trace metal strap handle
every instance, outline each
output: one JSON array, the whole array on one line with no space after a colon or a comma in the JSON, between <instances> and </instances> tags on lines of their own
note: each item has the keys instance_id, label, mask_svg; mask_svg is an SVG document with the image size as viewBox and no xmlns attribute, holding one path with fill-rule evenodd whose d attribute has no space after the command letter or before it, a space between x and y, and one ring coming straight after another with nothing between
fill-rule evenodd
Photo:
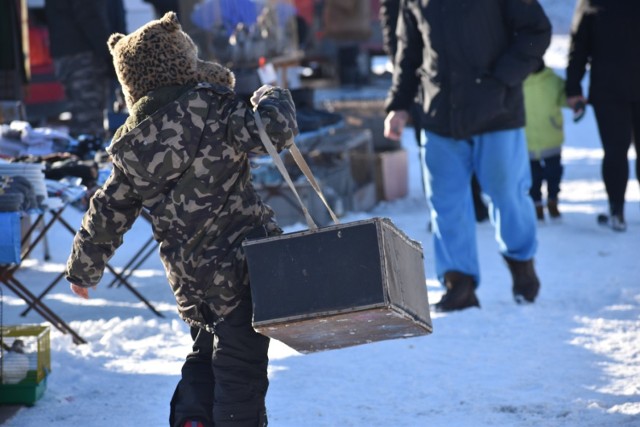
<instances>
[{"instance_id":1,"label":"metal strap handle","mask_svg":"<svg viewBox=\"0 0 640 427\"><path fill-rule=\"evenodd\" d=\"M308 226L310 230L315 230L318 228L308 211L297 191L284 164L275 147L266 133L264 125L258 112L254 110L254 115L259 134L265 148L272 158L276 166L291 189L302 209ZM302 154L293 141L289 149L298 167L303 173L326 208L335 224L340 222L326 200L321 189Z\"/></svg>"}]
</instances>

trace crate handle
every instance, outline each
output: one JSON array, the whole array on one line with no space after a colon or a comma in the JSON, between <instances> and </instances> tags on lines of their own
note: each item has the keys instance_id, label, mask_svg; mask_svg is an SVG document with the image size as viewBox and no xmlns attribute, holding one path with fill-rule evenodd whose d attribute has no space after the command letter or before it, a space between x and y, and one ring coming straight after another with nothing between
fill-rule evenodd
<instances>
[{"instance_id":1,"label":"crate handle","mask_svg":"<svg viewBox=\"0 0 640 427\"><path fill-rule=\"evenodd\" d=\"M254 116L260 137L264 146L272 158L276 166L291 189L302 209L308 226L310 230L315 230L318 228L308 211L297 191L284 164L271 140L266 133L265 128L259 113L256 109ZM335 224L339 224L339 220L327 202L305 159L293 140L289 149L298 167L303 173L314 190L325 206Z\"/></svg>"}]
</instances>

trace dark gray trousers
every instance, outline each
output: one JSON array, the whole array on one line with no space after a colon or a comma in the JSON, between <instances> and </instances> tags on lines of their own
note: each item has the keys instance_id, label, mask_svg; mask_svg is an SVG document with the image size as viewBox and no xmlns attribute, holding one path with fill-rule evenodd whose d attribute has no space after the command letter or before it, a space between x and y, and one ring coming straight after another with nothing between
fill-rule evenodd
<instances>
[{"instance_id":1,"label":"dark gray trousers","mask_svg":"<svg viewBox=\"0 0 640 427\"><path fill-rule=\"evenodd\" d=\"M216 333L212 334L199 328L191 328L191 334L194 341L192 351L187 357L182 369L182 377L177 386L171 401L170 427L181 427L187 419L201 421L205 427L263 427L267 425L265 398L268 386L267 374L269 338L258 333L251 327L252 311L251 297L246 297L235 310L216 326Z\"/></svg>"}]
</instances>

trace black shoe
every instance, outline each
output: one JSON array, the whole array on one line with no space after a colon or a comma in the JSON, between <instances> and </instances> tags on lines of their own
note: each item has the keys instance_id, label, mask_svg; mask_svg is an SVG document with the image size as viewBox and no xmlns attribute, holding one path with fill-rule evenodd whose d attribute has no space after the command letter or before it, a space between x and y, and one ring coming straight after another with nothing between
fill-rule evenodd
<instances>
[{"instance_id":1,"label":"black shoe","mask_svg":"<svg viewBox=\"0 0 640 427\"><path fill-rule=\"evenodd\" d=\"M512 276L513 282L512 290L515 301L520 304L526 302L533 303L537 297L540 287L540 283L535 271L533 259L525 261L520 261L504 257Z\"/></svg>"},{"instance_id":2,"label":"black shoe","mask_svg":"<svg viewBox=\"0 0 640 427\"><path fill-rule=\"evenodd\" d=\"M434 305L435 310L439 312L447 312L457 310L461 310L472 307L481 307L475 293L475 282L472 276L458 272L452 271L445 273L445 284L447 291L440 301Z\"/></svg>"}]
</instances>

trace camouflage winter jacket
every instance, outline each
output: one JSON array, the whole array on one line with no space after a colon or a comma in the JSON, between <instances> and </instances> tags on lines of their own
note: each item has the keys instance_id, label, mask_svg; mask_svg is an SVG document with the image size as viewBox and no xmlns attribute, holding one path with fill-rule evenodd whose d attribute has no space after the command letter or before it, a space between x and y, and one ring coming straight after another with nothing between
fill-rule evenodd
<instances>
[{"instance_id":1,"label":"camouflage winter jacket","mask_svg":"<svg viewBox=\"0 0 640 427\"><path fill-rule=\"evenodd\" d=\"M113 171L104 186L95 193L74 240L72 251L67 264L67 281L87 287L99 283L106 264L142 210L146 209L151 216L154 237L160 244L160 255L176 299L180 316L189 324L211 329L211 325L236 307L242 292L248 291L248 276L241 242L255 228L264 228L270 234L282 233L273 218L273 211L260 200L251 183L249 153L266 153L259 137L252 110L229 89L221 86L202 83L189 87L168 87L153 91L136 103L127 122L118 130L108 150L113 162ZM288 147L297 131L295 108L287 89L272 88L259 99L257 109L272 141L280 149Z\"/></svg>"}]
</instances>

